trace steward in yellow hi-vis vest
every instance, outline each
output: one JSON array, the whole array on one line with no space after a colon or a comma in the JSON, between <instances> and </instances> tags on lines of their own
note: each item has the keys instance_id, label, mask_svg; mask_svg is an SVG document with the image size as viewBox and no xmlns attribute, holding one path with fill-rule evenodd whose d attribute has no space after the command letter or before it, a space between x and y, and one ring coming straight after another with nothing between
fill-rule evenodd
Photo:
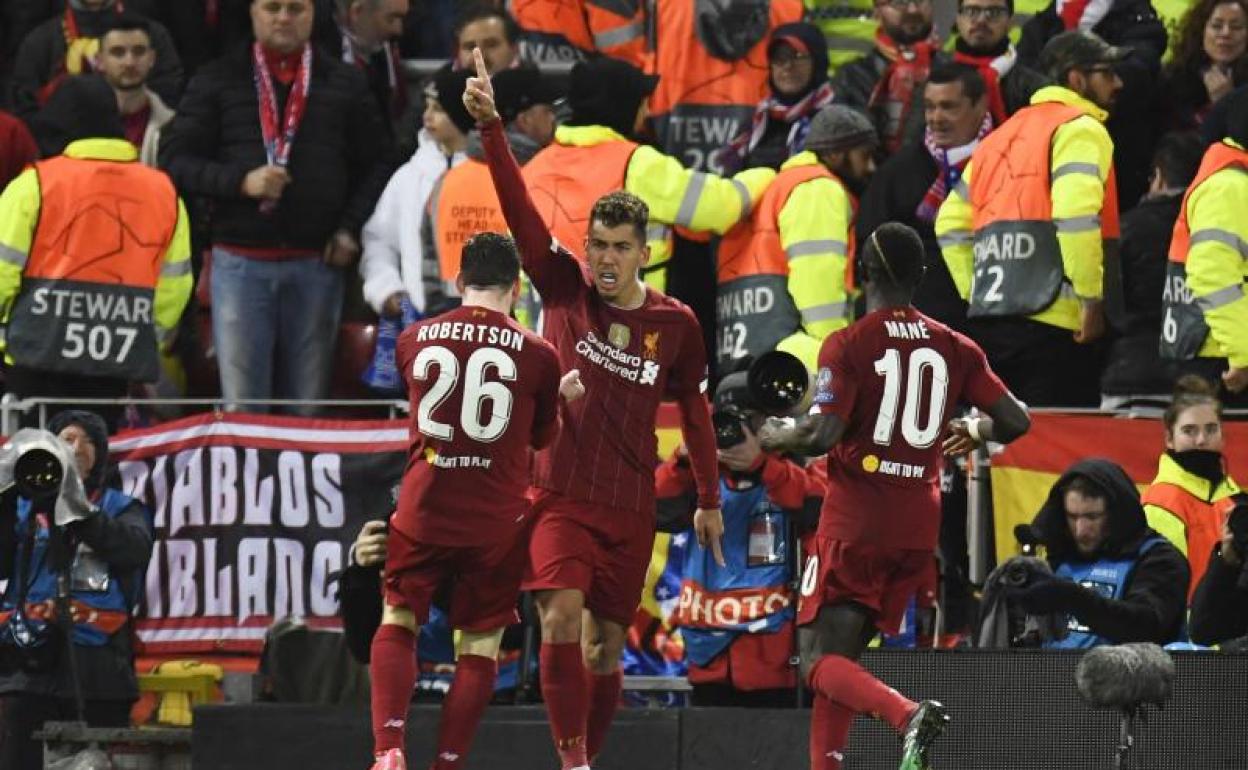
<instances>
[{"instance_id":1,"label":"steward in yellow hi-vis vest","mask_svg":"<svg viewBox=\"0 0 1248 770\"><path fill-rule=\"evenodd\" d=\"M70 142L62 155L34 164L11 183L0 197L0 311L6 324L4 342L8 361L29 369L137 381L156 381L160 370L159 341L175 328L192 288L189 233L186 211L169 178L162 172L139 164L137 149L123 138L91 138Z\"/></svg>"},{"instance_id":2,"label":"steward in yellow hi-vis vest","mask_svg":"<svg viewBox=\"0 0 1248 770\"><path fill-rule=\"evenodd\" d=\"M776 173L770 169L749 169L729 179L685 168L678 159L625 138L636 131L644 115L644 102L659 80L624 62L604 57L577 63L572 69L568 100L573 111L568 125L559 126L553 143L541 150L524 166L523 173L533 203L556 239L573 253L583 253L590 209L597 198L619 188L639 196L649 207L650 221L647 238L652 253L644 274L646 282L657 289L665 289L665 267L671 256L671 226L680 226L690 231L723 234L748 214Z\"/></svg>"},{"instance_id":3,"label":"steward in yellow hi-vis vest","mask_svg":"<svg viewBox=\"0 0 1248 770\"><path fill-rule=\"evenodd\" d=\"M1186 191L1172 237L1162 301L1164 312L1159 354L1170 359L1227 358L1231 369L1248 369L1248 301L1244 295L1248 282L1248 152L1232 138L1210 146L1194 179ZM1240 130L1248 135L1247 125Z\"/></svg>"},{"instance_id":4,"label":"steward in yellow hi-vis vest","mask_svg":"<svg viewBox=\"0 0 1248 770\"><path fill-rule=\"evenodd\" d=\"M873 168L872 154L878 145L878 135L868 118L849 107L830 104L814 116L807 139L807 150L794 155L784 164L748 221L740 223L721 241L718 256L717 329L719 372L729 372L739 367L739 361L777 349L796 355L811 372L815 371L820 346L827 335L850 324L853 288L854 223L858 201L849 188L862 189Z\"/></svg>"}]
</instances>

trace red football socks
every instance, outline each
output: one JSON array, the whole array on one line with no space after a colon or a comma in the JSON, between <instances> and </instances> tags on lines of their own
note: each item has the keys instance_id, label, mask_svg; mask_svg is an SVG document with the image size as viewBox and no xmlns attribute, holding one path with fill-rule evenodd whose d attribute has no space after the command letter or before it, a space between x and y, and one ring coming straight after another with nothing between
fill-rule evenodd
<instances>
[{"instance_id":1,"label":"red football socks","mask_svg":"<svg viewBox=\"0 0 1248 770\"><path fill-rule=\"evenodd\" d=\"M370 664L372 719L375 753L404 748L405 726L417 674L415 633L401 626L383 623L379 628L371 643Z\"/></svg>"},{"instance_id":2,"label":"red football socks","mask_svg":"<svg viewBox=\"0 0 1248 770\"><path fill-rule=\"evenodd\" d=\"M588 701L587 680L580 643L573 642L558 644L542 644L540 652L541 687L555 744L561 763L561 770L571 770L587 766L586 742Z\"/></svg>"},{"instance_id":3,"label":"red football socks","mask_svg":"<svg viewBox=\"0 0 1248 770\"><path fill-rule=\"evenodd\" d=\"M476 729L493 694L498 662L485 656L463 654L458 659L452 684L442 706L436 757L430 770L454 770L461 767L472 742Z\"/></svg>"},{"instance_id":4,"label":"red football socks","mask_svg":"<svg viewBox=\"0 0 1248 770\"><path fill-rule=\"evenodd\" d=\"M886 722L899 732L903 730L908 719L918 705L877 679L854 661L839 655L825 655L816 663L809 676L809 684L813 691L856 713L868 714Z\"/></svg>"},{"instance_id":5,"label":"red football socks","mask_svg":"<svg viewBox=\"0 0 1248 770\"><path fill-rule=\"evenodd\" d=\"M811 718L810 739L810 770L841 770L844 757L843 752L847 744L851 725L855 715L854 712L822 695L817 694L814 699Z\"/></svg>"},{"instance_id":6,"label":"red football socks","mask_svg":"<svg viewBox=\"0 0 1248 770\"><path fill-rule=\"evenodd\" d=\"M588 758L591 762L597 757L618 706L622 689L623 672L618 669L607 675L590 674L589 678L590 692L589 697L590 705L587 723L587 736L586 745Z\"/></svg>"}]
</instances>

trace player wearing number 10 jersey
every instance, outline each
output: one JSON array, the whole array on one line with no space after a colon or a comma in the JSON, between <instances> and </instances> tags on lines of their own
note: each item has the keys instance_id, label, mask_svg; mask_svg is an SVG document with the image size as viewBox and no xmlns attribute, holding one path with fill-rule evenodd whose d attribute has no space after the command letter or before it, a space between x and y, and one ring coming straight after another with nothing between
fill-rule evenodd
<instances>
[{"instance_id":1,"label":"player wearing number 10 jersey","mask_svg":"<svg viewBox=\"0 0 1248 770\"><path fill-rule=\"evenodd\" d=\"M460 633L455 677L444 704L435 768L458 768L493 689L501 631L515 619L515 606L527 554L529 449L547 446L559 429L560 368L554 347L507 317L518 291L519 261L512 239L488 231L475 236L464 245L459 281L463 307L410 326L399 338L396 359L408 389L413 415L410 453L388 539L382 624L371 646L374 748L378 770L402 770L404 726L415 678L416 631L427 619L435 591L450 588L450 621Z\"/></svg>"},{"instance_id":2,"label":"player wearing number 10 jersey","mask_svg":"<svg viewBox=\"0 0 1248 770\"><path fill-rule=\"evenodd\" d=\"M982 440L1011 441L1029 428L1028 414L987 365L985 355L974 342L917 311L910 302L923 274L924 247L916 232L902 224L887 223L871 234L863 255L869 313L853 325L826 338L821 349L813 399L819 411L792 428L765 425L759 436L764 447L816 455L827 453L828 483L814 550L805 567L798 612L803 671L815 695L811 732L811 770L837 770L855 713L867 713L885 720L904 736L902 770L921 770L928 767L927 751L949 718L935 700L916 704L875 679L855 662L877 630L897 632L905 608L934 557L940 514L938 479L943 454L964 454ZM949 421L960 401L986 410L990 417Z\"/></svg>"}]
</instances>

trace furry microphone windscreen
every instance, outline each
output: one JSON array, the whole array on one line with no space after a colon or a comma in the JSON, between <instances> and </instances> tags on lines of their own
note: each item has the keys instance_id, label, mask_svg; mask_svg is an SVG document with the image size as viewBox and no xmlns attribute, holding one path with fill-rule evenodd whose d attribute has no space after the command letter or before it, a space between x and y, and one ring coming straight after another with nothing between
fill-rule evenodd
<instances>
[{"instance_id":1,"label":"furry microphone windscreen","mask_svg":"<svg viewBox=\"0 0 1248 770\"><path fill-rule=\"evenodd\" d=\"M1121 645L1096 647L1085 654L1078 664L1075 674L1076 685L1081 698L1091 707L1132 711L1145 704L1162 705L1171 697L1175 672L1173 660L1160 646L1150 643L1134 643Z\"/></svg>"}]
</instances>

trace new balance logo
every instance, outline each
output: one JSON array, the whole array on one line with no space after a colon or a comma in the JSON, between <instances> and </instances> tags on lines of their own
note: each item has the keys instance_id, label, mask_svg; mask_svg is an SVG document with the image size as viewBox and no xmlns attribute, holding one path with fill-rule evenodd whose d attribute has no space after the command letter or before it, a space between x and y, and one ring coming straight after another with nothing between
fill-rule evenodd
<instances>
[{"instance_id":1,"label":"new balance logo","mask_svg":"<svg viewBox=\"0 0 1248 770\"><path fill-rule=\"evenodd\" d=\"M460 757L457 753L447 751L443 752L439 755L439 759L444 761L453 763L457 762Z\"/></svg>"},{"instance_id":2,"label":"new balance logo","mask_svg":"<svg viewBox=\"0 0 1248 770\"><path fill-rule=\"evenodd\" d=\"M383 724L383 729L388 729L392 728L397 729L402 729L406 722L402 719L389 719Z\"/></svg>"}]
</instances>

